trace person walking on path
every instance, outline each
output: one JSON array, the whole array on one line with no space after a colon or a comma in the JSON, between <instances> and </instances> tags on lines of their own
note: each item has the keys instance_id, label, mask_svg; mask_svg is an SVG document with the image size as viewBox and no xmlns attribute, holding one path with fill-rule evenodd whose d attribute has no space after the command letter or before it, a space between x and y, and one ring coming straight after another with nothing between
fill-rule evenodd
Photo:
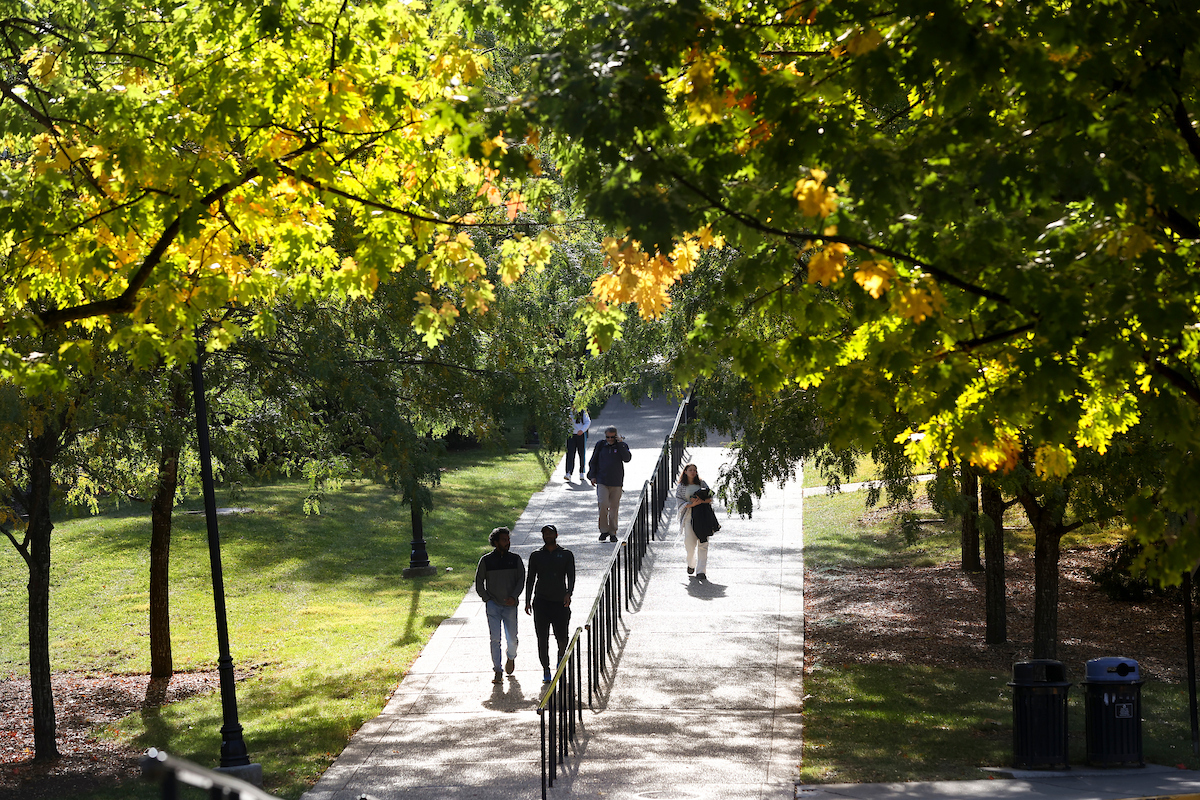
<instances>
[{"instance_id":1,"label":"person walking on path","mask_svg":"<svg viewBox=\"0 0 1200 800\"><path fill-rule=\"evenodd\" d=\"M587 477L591 484L596 487L599 510L599 541L606 541L610 536L613 543L617 541L617 531L619 527L619 506L623 490L624 464L631 460L632 455L628 446L618 432L616 426L608 426L605 430L605 440L596 444L589 461Z\"/></svg>"},{"instance_id":2,"label":"person walking on path","mask_svg":"<svg viewBox=\"0 0 1200 800\"><path fill-rule=\"evenodd\" d=\"M712 501L711 492L708 486L698 475L698 469L695 464L687 464L684 469L675 492L675 497L684 503L679 510L680 526L684 533L684 540L687 557L687 575L695 575L698 580L706 580L706 567L708 551L707 532L701 540L693 526L693 509L704 504L711 506ZM707 500L694 496L702 490L708 495Z\"/></svg>"},{"instance_id":3,"label":"person walking on path","mask_svg":"<svg viewBox=\"0 0 1200 800\"><path fill-rule=\"evenodd\" d=\"M586 409L580 409L575 412L572 419L573 433L568 437L565 473L564 479L570 481L577 454L578 459L580 478L582 482L587 467L585 459L587 434L591 421Z\"/></svg>"},{"instance_id":4,"label":"person walking on path","mask_svg":"<svg viewBox=\"0 0 1200 800\"><path fill-rule=\"evenodd\" d=\"M519 600L525 579L525 568L520 556L510 552L511 532L507 527L496 527L489 536L489 542L494 549L480 558L475 578L475 591L486 604L486 612L490 635L491 656L494 670L494 683L501 683L503 679L501 665L501 628L503 627L507 645L504 669L511 676L514 670L518 644L517 629Z\"/></svg>"},{"instance_id":5,"label":"person walking on path","mask_svg":"<svg viewBox=\"0 0 1200 800\"><path fill-rule=\"evenodd\" d=\"M525 614L532 613L537 638L539 659L544 671L544 681L549 682L552 678L549 656L549 633L552 626L557 644L557 664L561 662L568 643L568 628L571 615L570 605L575 583L575 560L572 552L557 545L558 532L555 525L549 524L541 529L544 546L530 554L525 589Z\"/></svg>"}]
</instances>

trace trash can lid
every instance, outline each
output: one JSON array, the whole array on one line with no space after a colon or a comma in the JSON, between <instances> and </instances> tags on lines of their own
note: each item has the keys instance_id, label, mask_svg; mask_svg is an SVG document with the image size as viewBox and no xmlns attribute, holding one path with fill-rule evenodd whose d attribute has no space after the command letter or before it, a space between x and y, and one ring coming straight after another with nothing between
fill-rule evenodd
<instances>
[{"instance_id":1,"label":"trash can lid","mask_svg":"<svg viewBox=\"0 0 1200 800\"><path fill-rule=\"evenodd\" d=\"M1137 661L1122 657L1103 657L1090 660L1085 663L1085 669L1086 681L1097 683L1133 683L1141 680L1140 668Z\"/></svg>"},{"instance_id":2,"label":"trash can lid","mask_svg":"<svg viewBox=\"0 0 1200 800\"><path fill-rule=\"evenodd\" d=\"M1064 663L1055 660L1041 659L1013 663L1013 680L1017 683L1065 683L1067 678Z\"/></svg>"}]
</instances>

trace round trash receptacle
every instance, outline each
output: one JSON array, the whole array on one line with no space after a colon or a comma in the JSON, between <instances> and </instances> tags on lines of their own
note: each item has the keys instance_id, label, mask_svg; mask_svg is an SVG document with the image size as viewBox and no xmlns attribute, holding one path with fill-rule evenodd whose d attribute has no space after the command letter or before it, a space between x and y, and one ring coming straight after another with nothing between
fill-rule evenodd
<instances>
[{"instance_id":1,"label":"round trash receptacle","mask_svg":"<svg viewBox=\"0 0 1200 800\"><path fill-rule=\"evenodd\" d=\"M1047 768L1069 768L1067 737L1067 697L1071 683L1066 680L1065 666L1059 661L1041 659L1013 663L1013 680L1007 684L1013 689L1013 767L1030 769Z\"/></svg>"},{"instance_id":2,"label":"round trash receptacle","mask_svg":"<svg viewBox=\"0 0 1200 800\"><path fill-rule=\"evenodd\" d=\"M1087 763L1097 766L1144 766L1141 721L1141 687L1143 683L1138 662L1123 657L1106 657L1086 661L1084 688Z\"/></svg>"}]
</instances>

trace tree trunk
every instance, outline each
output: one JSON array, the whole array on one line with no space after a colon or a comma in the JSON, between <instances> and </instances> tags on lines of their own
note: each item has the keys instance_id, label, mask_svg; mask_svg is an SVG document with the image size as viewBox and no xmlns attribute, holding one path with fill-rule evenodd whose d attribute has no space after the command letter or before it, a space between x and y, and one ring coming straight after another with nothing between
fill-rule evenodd
<instances>
[{"instance_id":1,"label":"tree trunk","mask_svg":"<svg viewBox=\"0 0 1200 800\"><path fill-rule=\"evenodd\" d=\"M976 572L983 569L980 559L980 543L978 519L979 508L978 489L978 476L970 464L962 463L960 467L960 480L961 490L966 506L962 520L961 543L961 567L963 571Z\"/></svg>"},{"instance_id":2,"label":"tree trunk","mask_svg":"<svg viewBox=\"0 0 1200 800\"><path fill-rule=\"evenodd\" d=\"M1033 659L1056 659L1057 635L1060 541L1065 532L1063 521L1070 489L1063 485L1055 496L1049 493L1042 503L1027 486L1021 488L1017 496L1035 533L1035 567Z\"/></svg>"},{"instance_id":3,"label":"tree trunk","mask_svg":"<svg viewBox=\"0 0 1200 800\"><path fill-rule=\"evenodd\" d=\"M985 641L989 644L999 644L1007 641L1007 630L1005 558L1003 520L1004 504L1000 489L985 478L981 487L982 511L985 519L983 543L986 568L985 579L985 594L986 624Z\"/></svg>"},{"instance_id":4,"label":"tree trunk","mask_svg":"<svg viewBox=\"0 0 1200 800\"><path fill-rule=\"evenodd\" d=\"M1046 526L1046 528L1035 529L1035 591L1033 657L1037 659L1056 659L1059 579L1060 532L1058 526Z\"/></svg>"},{"instance_id":5,"label":"tree trunk","mask_svg":"<svg viewBox=\"0 0 1200 800\"><path fill-rule=\"evenodd\" d=\"M151 678L169 678L173 673L173 664L169 612L169 559L173 509L178 483L178 469L180 449L179 444L164 444L160 455L157 491L152 502L152 534L150 550L149 615L150 659Z\"/></svg>"},{"instance_id":6,"label":"tree trunk","mask_svg":"<svg viewBox=\"0 0 1200 800\"><path fill-rule=\"evenodd\" d=\"M34 759L39 762L60 757L56 742L56 718L52 685L49 649L49 607L51 560L51 534L53 528L50 511L52 484L52 464L57 453L59 428L48 419L43 433L29 441L28 544L27 564L29 569L28 608L29 662L34 731Z\"/></svg>"}]
</instances>

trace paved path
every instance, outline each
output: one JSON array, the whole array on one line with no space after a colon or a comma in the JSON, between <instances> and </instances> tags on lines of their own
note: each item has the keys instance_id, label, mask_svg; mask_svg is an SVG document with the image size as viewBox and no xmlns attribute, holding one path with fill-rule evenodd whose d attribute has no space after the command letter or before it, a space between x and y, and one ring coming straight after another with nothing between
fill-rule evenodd
<instances>
[{"instance_id":1,"label":"paved path","mask_svg":"<svg viewBox=\"0 0 1200 800\"><path fill-rule=\"evenodd\" d=\"M365 724L352 738L345 751L305 796L306 800L357 800L363 793L380 800L395 798L463 797L504 799L540 795L540 739L535 708L543 688L531 618L521 615L517 671L501 685L493 685L483 605L471 589L456 612L439 626L379 717ZM560 529L559 543L575 552L577 566L575 628L589 609L615 544L599 542L595 493L590 485L563 482L561 460L549 483L534 497L513 527L512 549L524 558L541 544L540 527L550 521ZM609 424L617 426L631 448L633 459L626 467L625 495L621 507L622 531L632 520L643 484L650 477L679 406L668 400L649 401L635 408L614 397L593 422L588 451ZM480 555L486 552L486 531L481 531Z\"/></svg>"},{"instance_id":2,"label":"paved path","mask_svg":"<svg viewBox=\"0 0 1200 800\"><path fill-rule=\"evenodd\" d=\"M723 529L711 539L706 583L687 576L681 535L673 512L663 541L652 543L648 578L634 613L625 615L626 634L621 641L614 682L594 714L587 714L576 757L553 790L555 797L636 798L792 798L800 760L803 645L803 568L801 548L801 499L799 490L770 489L749 520L717 514ZM726 452L717 447L690 450L689 458L708 482L714 483Z\"/></svg>"}]
</instances>

